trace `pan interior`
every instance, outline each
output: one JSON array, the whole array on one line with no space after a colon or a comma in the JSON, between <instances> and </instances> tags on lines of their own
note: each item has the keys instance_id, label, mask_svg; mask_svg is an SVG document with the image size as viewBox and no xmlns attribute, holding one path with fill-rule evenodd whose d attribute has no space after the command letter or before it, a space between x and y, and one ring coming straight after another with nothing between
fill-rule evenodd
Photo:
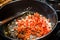
<instances>
[{"instance_id":1,"label":"pan interior","mask_svg":"<svg viewBox=\"0 0 60 40\"><path fill-rule=\"evenodd\" d=\"M7 23L4 29L4 34L6 37L13 38L13 39L18 39L15 35L14 33L15 31L11 31L14 27L18 25L16 24L16 19L19 19L20 20L21 18L25 18L25 16L27 16L27 15L31 14L32 16L34 12L31 11L26 11L19 14L23 14L18 17L10 21L10 22ZM43 35L44 37L45 35ZM43 15L43 16L45 16ZM13 35L11 36L11 35ZM41 14L42 15L42 14ZM48 18L47 18L48 19ZM51 22L52 23L52 22ZM53 26L53 25L52 25ZM11 34L12 33L12 34ZM42 37L42 36L41 37Z\"/></svg>"}]
</instances>

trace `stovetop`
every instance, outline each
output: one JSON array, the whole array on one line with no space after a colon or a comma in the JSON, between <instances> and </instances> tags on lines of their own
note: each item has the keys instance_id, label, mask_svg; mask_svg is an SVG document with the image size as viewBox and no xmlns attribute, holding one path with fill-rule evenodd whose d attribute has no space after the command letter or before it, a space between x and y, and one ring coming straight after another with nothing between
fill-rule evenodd
<instances>
[{"instance_id":1,"label":"stovetop","mask_svg":"<svg viewBox=\"0 0 60 40\"><path fill-rule=\"evenodd\" d=\"M51 35L43 40L60 40L60 23L58 23L54 31L51 33ZM60 16L60 1L59 0L45 0L45 2L47 2L49 5L51 5L56 11L58 16L58 22L60 20L60 17L59 16ZM8 40L9 39L3 38L3 40ZM0 39L0 40L2 40L2 39ZM15 0L16 1L16 0ZM41 1L41 0L40 1ZM44 0L43 0L44 1ZM2 37L1 38L2 38Z\"/></svg>"}]
</instances>

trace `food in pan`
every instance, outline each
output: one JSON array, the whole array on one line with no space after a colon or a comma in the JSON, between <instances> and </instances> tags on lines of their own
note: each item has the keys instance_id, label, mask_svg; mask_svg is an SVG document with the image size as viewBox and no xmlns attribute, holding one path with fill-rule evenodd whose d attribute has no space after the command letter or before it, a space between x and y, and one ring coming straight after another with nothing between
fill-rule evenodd
<instances>
[{"instance_id":1,"label":"food in pan","mask_svg":"<svg viewBox=\"0 0 60 40\"><path fill-rule=\"evenodd\" d=\"M49 19L37 12L34 12L33 15L30 11L30 13L27 13L29 15L25 15L22 17L18 17L17 19L13 19L15 20L13 21L9 24L8 23L8 28L3 32L5 32L5 35L9 36L9 37L18 39L23 40L33 40L37 38L41 37L47 34L52 30L52 26L50 20L51 19ZM9 31L6 30L8 29ZM26 14L26 13L25 13L25 14Z\"/></svg>"}]
</instances>

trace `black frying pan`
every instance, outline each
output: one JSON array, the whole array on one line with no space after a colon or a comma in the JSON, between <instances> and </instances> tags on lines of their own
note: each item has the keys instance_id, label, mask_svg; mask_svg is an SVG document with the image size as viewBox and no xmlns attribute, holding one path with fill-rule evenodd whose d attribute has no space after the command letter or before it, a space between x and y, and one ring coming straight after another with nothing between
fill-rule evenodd
<instances>
[{"instance_id":1,"label":"black frying pan","mask_svg":"<svg viewBox=\"0 0 60 40\"><path fill-rule=\"evenodd\" d=\"M13 2L12 2L8 4L1 8L0 13L0 20L2 20L0 23L1 27L0 26L1 32L2 37L3 36L10 39L14 39L13 38L7 37L4 35L3 35L4 33L3 34L4 28L4 26L8 24L9 22L15 18L16 18L21 15L22 15L23 12L30 11L36 12L36 11L40 13L46 17L50 19L51 22L53 27L51 28L53 28L52 31L45 35L37 39L39 39L43 38L49 35L55 28L58 22L58 18L56 12L51 6L46 3L41 2L37 1L15 1ZM2 19L7 19L5 20Z\"/></svg>"}]
</instances>

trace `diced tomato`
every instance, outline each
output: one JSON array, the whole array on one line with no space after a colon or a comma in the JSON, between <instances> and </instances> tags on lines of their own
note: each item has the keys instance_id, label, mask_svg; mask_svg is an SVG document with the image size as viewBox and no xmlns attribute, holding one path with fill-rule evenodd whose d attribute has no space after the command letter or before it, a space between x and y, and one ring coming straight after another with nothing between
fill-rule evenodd
<instances>
[{"instance_id":1,"label":"diced tomato","mask_svg":"<svg viewBox=\"0 0 60 40\"><path fill-rule=\"evenodd\" d=\"M21 20L17 20L18 24L18 27L14 29L17 30L18 33L22 32L26 32L24 33L24 37L23 38L22 36L23 40L25 40L31 36L29 35L34 35L38 37L40 37L46 34L51 31L50 28L46 28L50 26L47 26L48 23L46 23L46 21L50 22L50 20L43 16L42 16L37 12L32 15L30 15L26 16L26 19ZM18 34L18 38L21 38L21 36L22 35Z\"/></svg>"},{"instance_id":2,"label":"diced tomato","mask_svg":"<svg viewBox=\"0 0 60 40\"><path fill-rule=\"evenodd\" d=\"M36 13L34 13L35 18L36 17L40 17L40 15L37 11Z\"/></svg>"},{"instance_id":3,"label":"diced tomato","mask_svg":"<svg viewBox=\"0 0 60 40\"><path fill-rule=\"evenodd\" d=\"M32 16L30 15L28 15L28 17L30 20Z\"/></svg>"}]
</instances>

